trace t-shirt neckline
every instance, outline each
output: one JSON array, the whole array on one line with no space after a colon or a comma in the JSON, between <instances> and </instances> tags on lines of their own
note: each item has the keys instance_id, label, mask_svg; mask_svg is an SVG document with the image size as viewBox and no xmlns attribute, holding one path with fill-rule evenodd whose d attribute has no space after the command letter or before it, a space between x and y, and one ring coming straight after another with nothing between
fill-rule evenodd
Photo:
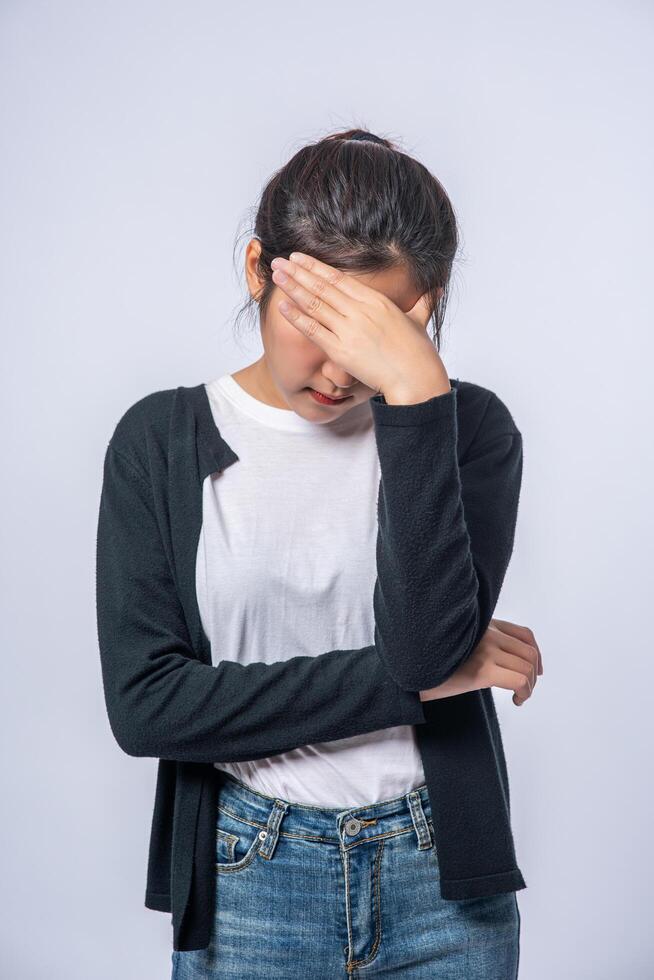
<instances>
[{"instance_id":1,"label":"t-shirt neckline","mask_svg":"<svg viewBox=\"0 0 654 980\"><path fill-rule=\"evenodd\" d=\"M288 431L304 432L313 431L326 425L330 427L339 424L342 420L346 420L352 411L356 411L357 406L325 423L318 423L304 418L291 409L284 409L270 405L259 400L244 389L235 379L232 374L227 373L209 383L209 387L216 386L239 410L262 424L272 428Z\"/></svg>"}]
</instances>

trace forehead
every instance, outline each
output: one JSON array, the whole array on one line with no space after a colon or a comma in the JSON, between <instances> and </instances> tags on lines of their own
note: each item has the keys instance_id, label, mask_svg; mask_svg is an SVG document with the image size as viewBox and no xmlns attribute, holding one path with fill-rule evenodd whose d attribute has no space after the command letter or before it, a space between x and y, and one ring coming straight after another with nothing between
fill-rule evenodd
<instances>
[{"instance_id":1,"label":"forehead","mask_svg":"<svg viewBox=\"0 0 654 980\"><path fill-rule=\"evenodd\" d=\"M373 272L349 272L353 277L381 292L403 310L410 309L415 303L419 296L419 292L412 283L408 272L405 266L396 266L391 268Z\"/></svg>"}]
</instances>

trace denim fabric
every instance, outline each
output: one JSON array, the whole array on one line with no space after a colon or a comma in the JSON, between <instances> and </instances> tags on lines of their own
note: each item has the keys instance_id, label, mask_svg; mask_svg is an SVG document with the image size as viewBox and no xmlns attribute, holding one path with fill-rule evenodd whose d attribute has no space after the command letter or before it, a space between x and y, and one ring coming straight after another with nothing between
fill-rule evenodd
<instances>
[{"instance_id":1,"label":"denim fabric","mask_svg":"<svg viewBox=\"0 0 654 980\"><path fill-rule=\"evenodd\" d=\"M172 952L172 980L272 980L334 980L341 977L427 978L445 980L516 980L519 960L520 916L515 891L479 898L454 901L441 899L431 810L426 785L392 800L344 809L300 805L261 794L224 771L220 775L215 847L216 904L209 947L203 949Z\"/></svg>"}]
</instances>

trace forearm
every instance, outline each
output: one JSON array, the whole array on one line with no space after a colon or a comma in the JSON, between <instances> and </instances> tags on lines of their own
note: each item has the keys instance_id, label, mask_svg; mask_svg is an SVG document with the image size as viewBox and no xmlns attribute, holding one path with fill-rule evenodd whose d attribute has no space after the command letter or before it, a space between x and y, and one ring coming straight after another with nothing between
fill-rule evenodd
<instances>
[{"instance_id":1,"label":"forearm","mask_svg":"<svg viewBox=\"0 0 654 980\"><path fill-rule=\"evenodd\" d=\"M376 648L389 671L403 689L418 691L440 686L470 654L489 625L511 552L515 525L522 461L520 435L497 398L485 432L462 466L458 459L457 390L453 390L418 403L388 405L380 394L372 398L381 473L378 506L377 575L374 597Z\"/></svg>"},{"instance_id":2,"label":"forearm","mask_svg":"<svg viewBox=\"0 0 654 980\"><path fill-rule=\"evenodd\" d=\"M197 762L236 762L268 757L305 745L337 740L398 725L423 723L425 718L418 695L399 689L380 663L373 646L361 650L333 651L314 657L297 657L272 664L256 663L245 666L225 660L212 667L180 655L166 654L156 670L153 649L151 673L127 679L119 695L107 697L108 714L116 740L127 754ZM107 678L116 678L116 668L110 661L111 650L103 644L103 656Z\"/></svg>"}]
</instances>

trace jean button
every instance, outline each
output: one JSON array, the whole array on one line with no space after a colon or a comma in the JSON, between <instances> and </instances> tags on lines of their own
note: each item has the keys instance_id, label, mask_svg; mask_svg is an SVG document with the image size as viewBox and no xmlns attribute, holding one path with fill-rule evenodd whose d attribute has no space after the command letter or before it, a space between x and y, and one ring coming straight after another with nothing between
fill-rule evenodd
<instances>
[{"instance_id":1,"label":"jean button","mask_svg":"<svg viewBox=\"0 0 654 980\"><path fill-rule=\"evenodd\" d=\"M357 834L361 828L361 822L355 818L351 818L346 821L345 826L345 830L348 835L353 836Z\"/></svg>"}]
</instances>

